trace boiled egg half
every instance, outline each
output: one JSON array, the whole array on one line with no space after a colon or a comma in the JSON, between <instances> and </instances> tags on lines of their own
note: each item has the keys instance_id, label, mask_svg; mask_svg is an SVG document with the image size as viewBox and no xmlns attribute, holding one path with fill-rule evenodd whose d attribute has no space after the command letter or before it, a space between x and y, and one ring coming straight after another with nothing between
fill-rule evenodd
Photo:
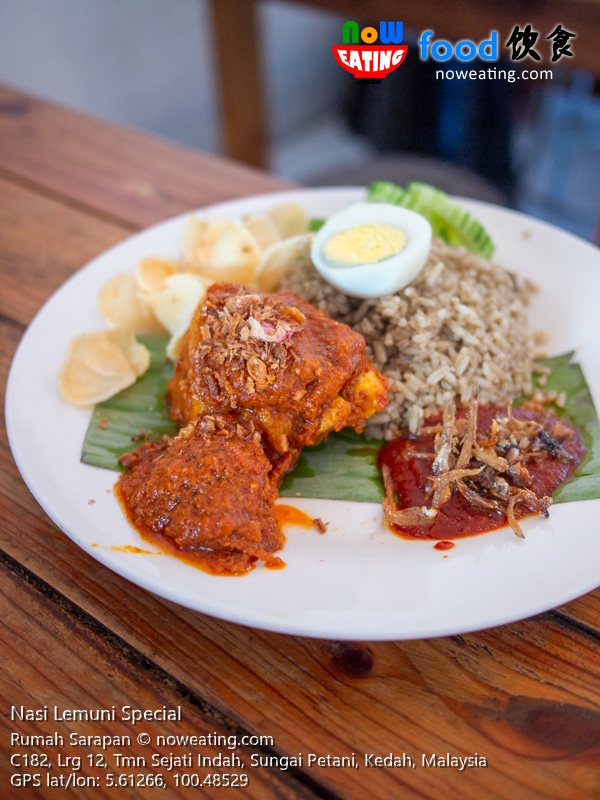
<instances>
[{"instance_id":1,"label":"boiled egg half","mask_svg":"<svg viewBox=\"0 0 600 800\"><path fill-rule=\"evenodd\" d=\"M423 267L430 249L432 233L430 223L418 213L392 204L363 202L354 204L330 217L314 238L311 249L311 258L316 268L325 280L346 294L364 298L374 298L395 293L413 281Z\"/></svg>"}]
</instances>

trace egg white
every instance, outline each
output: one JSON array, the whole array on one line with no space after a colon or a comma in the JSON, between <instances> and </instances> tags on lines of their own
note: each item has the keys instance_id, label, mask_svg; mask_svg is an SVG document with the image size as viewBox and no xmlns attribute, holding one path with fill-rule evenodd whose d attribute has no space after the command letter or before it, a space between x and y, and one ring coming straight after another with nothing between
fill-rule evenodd
<instances>
[{"instance_id":1,"label":"egg white","mask_svg":"<svg viewBox=\"0 0 600 800\"><path fill-rule=\"evenodd\" d=\"M390 204L361 202L354 204L330 217L314 238L311 250L311 258L316 268L325 280L346 294L363 298L374 298L393 294L413 281L422 269L430 250L432 233L430 224L424 217L414 211ZM377 262L362 265L332 266L323 256L323 247L330 238L338 233L362 224L377 224L388 225L401 229L407 237L407 244L399 253Z\"/></svg>"}]
</instances>

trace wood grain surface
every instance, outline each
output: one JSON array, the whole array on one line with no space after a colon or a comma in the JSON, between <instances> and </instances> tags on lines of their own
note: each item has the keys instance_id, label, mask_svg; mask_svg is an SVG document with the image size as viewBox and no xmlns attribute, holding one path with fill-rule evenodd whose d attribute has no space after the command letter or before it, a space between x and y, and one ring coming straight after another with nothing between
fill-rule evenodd
<instances>
[{"instance_id":1,"label":"wood grain surface","mask_svg":"<svg viewBox=\"0 0 600 800\"><path fill-rule=\"evenodd\" d=\"M246 166L171 144L164 140L80 114L2 87L0 93L0 175L59 199L64 203L95 212L94 216L117 221L130 231L153 224L188 210L235 198L288 188L289 183Z\"/></svg>"},{"instance_id":2,"label":"wood grain surface","mask_svg":"<svg viewBox=\"0 0 600 800\"><path fill-rule=\"evenodd\" d=\"M198 704L167 675L125 643L96 629L95 623L77 608L43 586L33 586L19 574L20 570L0 565L0 696L4 712L0 717L0 734L3 742L11 741L11 733L23 737L57 735L58 746L34 748L34 752L44 751L52 765L50 769L28 769L21 760L17 770L10 764L8 747L0 750L0 780L4 793L10 784L10 774L26 772L41 774L42 788L28 787L24 790L32 797L47 798L65 797L65 788L48 787L48 780L72 772L79 778L93 779L95 785L70 790L77 796L95 798L132 797L164 798L167 794L163 788L107 787L109 772L117 782L120 774L160 773L168 783L168 797L222 797L221 787L178 788L171 770L152 766L152 755L169 756L173 749L162 743L157 746L157 736L219 737L233 745L232 735L242 739L242 732L226 726L227 721ZM265 800L308 800L315 795L287 773L253 770L248 786L235 789L236 797ZM89 763L88 747L70 747L70 734L81 736L86 726L77 721L55 721L55 710L86 709L105 709L111 711L114 706L116 719L97 722L93 727L93 735L112 738L113 743L94 750L103 755L106 767L97 768ZM122 708L133 709L181 709L182 722L145 720L134 726L121 719ZM196 762L198 750L204 756L213 757L222 749L237 756L244 765L249 764L253 748L241 746L234 749L208 746L190 749ZM47 706L49 720L32 723L11 715L13 705L17 710ZM114 752L126 757L134 756L141 767L133 770L120 766ZM135 740L140 731L151 737L151 746L143 746ZM64 766L72 756L81 760L74 770ZM210 769L186 770L205 775ZM15 790L15 797L23 796L23 790ZM219 774L228 770L215 769Z\"/></svg>"},{"instance_id":3,"label":"wood grain surface","mask_svg":"<svg viewBox=\"0 0 600 800\"><path fill-rule=\"evenodd\" d=\"M82 707L118 703L124 694L143 705L177 704L175 697L185 696L196 731L211 723L273 737L275 754L358 755L361 769L313 769L287 777L278 770L253 770L253 797L404 798L592 799L600 797L600 591L537 618L474 634L427 641L353 644L305 639L252 630L204 616L155 597L106 569L77 547L47 518L20 478L3 431L0 441L1 556L8 571L3 574L3 637L0 663L7 682L3 711L15 690L29 693L30 702L42 703L59 685L65 699ZM18 158L0 186L0 277L2 292L0 327L0 375L3 382L20 337L38 307L78 266L128 234L148 210L141 199L139 216L132 201L128 207L84 203L80 194L70 203L61 176L53 177L50 165L41 164L37 181L31 179L29 161L18 171ZM480 755L488 759L486 769L364 768L364 754L386 755L406 753L421 766L422 754ZM115 185L127 170L132 145L111 152ZM96 183L91 152L89 165L73 170L69 179L74 186ZM90 141L102 140L105 123L84 120L95 132ZM209 193L198 174L185 191ZM179 149L161 142L175 171ZM84 165L88 138L73 144ZM241 183L252 193L247 170L240 169ZM224 172L234 184L235 166L224 164ZM138 151L144 151L148 137L139 135ZM4 154L2 118L0 114L0 154ZM48 116L60 119L61 109L51 109ZM30 134L37 141L43 140L43 130Z\"/></svg>"}]
</instances>

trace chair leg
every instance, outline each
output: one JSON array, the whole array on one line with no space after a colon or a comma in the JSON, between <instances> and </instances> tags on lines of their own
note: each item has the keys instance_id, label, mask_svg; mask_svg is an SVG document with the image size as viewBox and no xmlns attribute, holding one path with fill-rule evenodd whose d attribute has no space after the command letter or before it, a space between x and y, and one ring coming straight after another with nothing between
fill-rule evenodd
<instances>
[{"instance_id":1,"label":"chair leg","mask_svg":"<svg viewBox=\"0 0 600 800\"><path fill-rule=\"evenodd\" d=\"M225 154L229 157L260 168L266 168L266 127L256 6L255 0L211 0L221 98L221 115Z\"/></svg>"}]
</instances>

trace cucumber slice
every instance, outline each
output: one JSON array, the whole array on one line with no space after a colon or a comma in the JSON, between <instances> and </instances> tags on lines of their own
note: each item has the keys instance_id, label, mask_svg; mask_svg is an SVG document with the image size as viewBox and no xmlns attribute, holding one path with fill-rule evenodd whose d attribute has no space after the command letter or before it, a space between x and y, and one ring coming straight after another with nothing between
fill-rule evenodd
<instances>
[{"instance_id":1,"label":"cucumber slice","mask_svg":"<svg viewBox=\"0 0 600 800\"><path fill-rule=\"evenodd\" d=\"M405 194L405 190L398 186L390 182L384 181L380 181L371 183L366 200L370 202L384 202L398 205L402 205L401 200Z\"/></svg>"},{"instance_id":2,"label":"cucumber slice","mask_svg":"<svg viewBox=\"0 0 600 800\"><path fill-rule=\"evenodd\" d=\"M388 202L411 209L427 218L432 227L433 236L438 236L451 245L464 247L467 251L479 254L488 259L494 254L494 243L479 222L457 204L445 193L427 184L416 182L411 183L405 190L388 182L375 182L370 188L366 199L371 202Z\"/></svg>"}]
</instances>

